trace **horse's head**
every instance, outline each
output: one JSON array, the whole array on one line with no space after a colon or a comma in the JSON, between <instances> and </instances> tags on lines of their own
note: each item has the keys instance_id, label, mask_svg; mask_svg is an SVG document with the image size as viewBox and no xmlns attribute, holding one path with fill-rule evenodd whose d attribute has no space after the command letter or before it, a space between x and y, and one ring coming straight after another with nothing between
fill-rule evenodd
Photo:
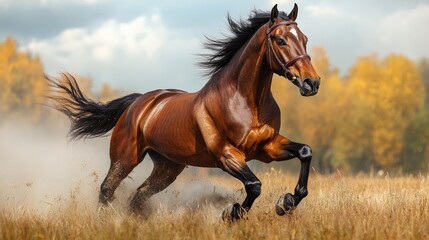
<instances>
[{"instance_id":1,"label":"horse's head","mask_svg":"<svg viewBox=\"0 0 429 240\"><path fill-rule=\"evenodd\" d=\"M298 6L295 4L291 12L287 15L283 12L279 13L276 4L271 11L271 17L266 26L267 48L267 60L273 72L288 79L299 88L302 96L311 96L317 94L320 84L320 78L311 63L311 59L306 50L306 46L308 39L301 31L298 27L295 21L298 13Z\"/></svg>"}]
</instances>

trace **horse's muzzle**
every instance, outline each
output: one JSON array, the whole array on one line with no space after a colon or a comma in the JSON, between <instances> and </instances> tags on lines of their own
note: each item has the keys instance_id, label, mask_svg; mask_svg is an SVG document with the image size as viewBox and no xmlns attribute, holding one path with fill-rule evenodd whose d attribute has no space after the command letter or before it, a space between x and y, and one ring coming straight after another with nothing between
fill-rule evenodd
<instances>
[{"instance_id":1,"label":"horse's muzzle","mask_svg":"<svg viewBox=\"0 0 429 240\"><path fill-rule=\"evenodd\" d=\"M306 78L302 83L301 87L300 88L300 92L302 96L312 96L316 94L317 94L318 91L320 86L320 79L314 80L313 80L310 78Z\"/></svg>"}]
</instances>

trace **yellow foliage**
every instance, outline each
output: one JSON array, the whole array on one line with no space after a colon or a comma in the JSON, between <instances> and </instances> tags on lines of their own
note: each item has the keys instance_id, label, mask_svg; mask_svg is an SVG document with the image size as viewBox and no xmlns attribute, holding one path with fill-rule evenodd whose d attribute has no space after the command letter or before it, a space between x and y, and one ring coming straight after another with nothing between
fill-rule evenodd
<instances>
[{"instance_id":1,"label":"yellow foliage","mask_svg":"<svg viewBox=\"0 0 429 240\"><path fill-rule=\"evenodd\" d=\"M416 114L422 106L424 98L424 88L417 68L414 63L405 57L392 54L381 61L376 56L372 56L361 58L351 70L346 88L349 102L349 110L342 127L343 129L341 139L337 139L337 145L345 144L338 147L339 151L350 153L357 149L361 151L368 151L365 153L357 153L360 157L365 156L370 157L377 166L385 168L394 166L399 160L404 144L403 137L408 123Z\"/></svg>"},{"instance_id":2,"label":"yellow foliage","mask_svg":"<svg viewBox=\"0 0 429 240\"><path fill-rule=\"evenodd\" d=\"M18 44L13 38L7 38L5 42L0 45L0 113L4 114L14 112L31 112L31 114L34 118L38 118L40 114L40 107L36 106L40 103L43 103L43 96L47 88L47 85L43 77L44 76L42 63L38 57L32 57L29 53L18 51Z\"/></svg>"}]
</instances>

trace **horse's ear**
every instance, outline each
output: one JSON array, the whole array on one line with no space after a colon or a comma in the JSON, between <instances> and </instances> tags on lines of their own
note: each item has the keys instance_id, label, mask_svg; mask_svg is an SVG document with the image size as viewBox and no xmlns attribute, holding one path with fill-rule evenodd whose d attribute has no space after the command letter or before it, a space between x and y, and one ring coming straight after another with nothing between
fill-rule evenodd
<instances>
[{"instance_id":1,"label":"horse's ear","mask_svg":"<svg viewBox=\"0 0 429 240\"><path fill-rule=\"evenodd\" d=\"M294 7L291 12L290 12L288 16L289 20L295 21L297 19L298 11L298 6L295 2Z\"/></svg>"},{"instance_id":2,"label":"horse's ear","mask_svg":"<svg viewBox=\"0 0 429 240\"><path fill-rule=\"evenodd\" d=\"M279 12L277 8L277 4L275 4L271 11L271 17L270 19L272 25L277 19L279 14Z\"/></svg>"}]
</instances>

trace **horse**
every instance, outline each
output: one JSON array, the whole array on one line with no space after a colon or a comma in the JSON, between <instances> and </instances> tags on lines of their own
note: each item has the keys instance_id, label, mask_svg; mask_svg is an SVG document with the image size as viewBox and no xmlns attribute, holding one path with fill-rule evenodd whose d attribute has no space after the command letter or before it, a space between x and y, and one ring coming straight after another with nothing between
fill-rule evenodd
<instances>
[{"instance_id":1,"label":"horse","mask_svg":"<svg viewBox=\"0 0 429 240\"><path fill-rule=\"evenodd\" d=\"M271 92L272 74L283 76L298 88L302 96L313 96L319 91L320 79L311 63L311 59L306 50L307 38L297 26L298 7L296 3L289 14L278 10L276 4L270 12L254 10L246 20L235 21L228 14L228 22L232 35L221 39L208 38L204 46L213 52L204 54L200 64L206 69L210 79L198 92L189 93L181 90L169 89L151 91L144 94L135 93L104 103L95 102L84 95L72 75L64 74L63 80L46 77L53 91L67 93L51 97L55 100L54 108L64 113L71 121L70 135L72 139L104 136L112 130L110 145L110 168L100 188L99 203L106 205L113 201L115 190L121 182L148 154L152 160L154 165L150 175L131 197L130 211L137 214L144 209L143 203L153 195L168 187L187 166L191 166L221 169L242 182L246 192L246 197L242 203L229 204L222 213L223 220L233 221L242 219L251 208L255 200L261 193L261 182L246 163L251 160L258 160L267 163L299 158L301 165L298 181L293 193L282 194L275 205L276 214L282 215L295 209L308 192L307 186L312 155L312 149L306 144L294 142L279 134L280 124L280 109Z\"/></svg>"}]
</instances>

